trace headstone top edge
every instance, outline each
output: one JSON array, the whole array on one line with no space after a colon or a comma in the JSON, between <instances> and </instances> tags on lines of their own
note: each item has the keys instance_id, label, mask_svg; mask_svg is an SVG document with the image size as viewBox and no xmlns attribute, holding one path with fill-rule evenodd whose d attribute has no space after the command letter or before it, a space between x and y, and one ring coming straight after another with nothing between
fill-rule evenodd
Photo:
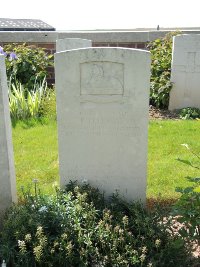
<instances>
[{"instance_id":1,"label":"headstone top edge","mask_svg":"<svg viewBox=\"0 0 200 267\"><path fill-rule=\"evenodd\" d=\"M122 51L133 52L139 54L139 53L141 54L145 54L149 55L151 54L150 51L148 51L140 49L132 48L116 47L84 47L86 48L81 48L68 50L56 52L54 55L56 56L60 54L71 53L76 53L80 51L93 51L91 50L96 51L94 50L98 51L103 50L101 51L106 51L113 50Z\"/></svg>"},{"instance_id":2,"label":"headstone top edge","mask_svg":"<svg viewBox=\"0 0 200 267\"><path fill-rule=\"evenodd\" d=\"M65 40L67 40L74 41L72 40L78 41L78 40L82 41L86 41L91 42L93 41L89 39L75 38L60 38L55 41L57 42Z\"/></svg>"},{"instance_id":3,"label":"headstone top edge","mask_svg":"<svg viewBox=\"0 0 200 267\"><path fill-rule=\"evenodd\" d=\"M179 34L173 37L176 39L183 38L187 38L185 39L189 38L187 39L193 38L197 39L200 38L200 34Z\"/></svg>"}]
</instances>

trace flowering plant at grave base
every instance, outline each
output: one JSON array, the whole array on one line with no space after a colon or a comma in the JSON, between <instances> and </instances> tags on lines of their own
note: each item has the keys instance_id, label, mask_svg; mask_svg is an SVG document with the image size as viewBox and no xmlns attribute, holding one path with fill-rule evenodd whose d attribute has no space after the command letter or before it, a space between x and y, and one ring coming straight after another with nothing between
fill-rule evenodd
<instances>
[{"instance_id":1,"label":"flowering plant at grave base","mask_svg":"<svg viewBox=\"0 0 200 267\"><path fill-rule=\"evenodd\" d=\"M86 266L90 267L94 266L111 267L109 266L164 267L179 266L186 267L192 265L187 265L187 252L184 246L179 241L178 237L171 236L168 231L168 226L162 222L165 215L154 211L150 212L146 210L142 204L137 202L129 203L119 197L119 195L114 195L108 200L104 200L104 195L100 193L98 189L93 188L87 184L83 183L79 186L76 182L72 182L67 185L65 190L57 190L55 195L47 196L42 194L35 187L35 196L23 190L23 198L19 204L13 205L7 214L0 240L0 258L5 259L8 267L14 266L17 267L25 266L32 267L48 267L53 266L72 267ZM34 183L36 186L36 179Z\"/></svg>"}]
</instances>

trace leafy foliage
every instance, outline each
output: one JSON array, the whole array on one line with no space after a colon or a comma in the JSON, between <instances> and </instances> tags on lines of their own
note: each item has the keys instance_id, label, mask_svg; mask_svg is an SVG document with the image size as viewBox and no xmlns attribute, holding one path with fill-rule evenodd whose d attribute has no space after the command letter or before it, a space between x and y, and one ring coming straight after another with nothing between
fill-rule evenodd
<instances>
[{"instance_id":1,"label":"leafy foliage","mask_svg":"<svg viewBox=\"0 0 200 267\"><path fill-rule=\"evenodd\" d=\"M172 87L172 84L170 80L171 72L172 49L172 37L178 34L180 34L180 32L174 32L170 33L168 33L165 37L158 39L150 43L149 43L148 47L151 53L152 57L151 71L150 96L150 104L157 107L158 108L168 108L169 100L169 94Z\"/></svg>"},{"instance_id":2,"label":"leafy foliage","mask_svg":"<svg viewBox=\"0 0 200 267\"><path fill-rule=\"evenodd\" d=\"M179 111L179 115L181 119L195 119L200 118L200 109L196 108L188 107L186 108L184 108Z\"/></svg>"},{"instance_id":3,"label":"leafy foliage","mask_svg":"<svg viewBox=\"0 0 200 267\"><path fill-rule=\"evenodd\" d=\"M7 55L6 60L6 65L7 77L13 81L11 82L15 82L16 80L30 90L34 89L35 80L41 83L47 75L47 70L48 66L52 66L53 62L52 61L52 55L48 55L43 48L39 48L35 46L29 46L25 44L9 44L4 46L3 50L5 55Z\"/></svg>"},{"instance_id":4,"label":"leafy foliage","mask_svg":"<svg viewBox=\"0 0 200 267\"><path fill-rule=\"evenodd\" d=\"M42 101L42 102L39 109L40 116L48 118L56 119L56 97L55 88L50 88L48 91L48 92L45 97L44 101Z\"/></svg>"},{"instance_id":5,"label":"leafy foliage","mask_svg":"<svg viewBox=\"0 0 200 267\"><path fill-rule=\"evenodd\" d=\"M9 98L10 114L12 119L15 120L33 118L39 117L40 113L40 107L45 100L47 96L48 92L47 91L47 84L45 78L43 81L39 83L35 83L34 87L32 91L28 91L22 84L16 81L15 83L9 83Z\"/></svg>"},{"instance_id":6,"label":"leafy foliage","mask_svg":"<svg viewBox=\"0 0 200 267\"><path fill-rule=\"evenodd\" d=\"M159 210L147 211L141 203L129 203L115 195L107 201L102 193L86 184L79 186L75 183L70 183L64 191L58 190L56 195L47 196L43 195L35 190L35 196L24 191L24 197L18 205L14 205L8 210L1 238L0 258L6 259L8 266L30 266L28 267L36 266L74 266L104 266L108 267L115 266L157 266L161 267L174 266L190 266L187 260L187 252L183 244L178 237L171 236L167 230L168 226L163 223L163 215Z\"/></svg>"}]
</instances>

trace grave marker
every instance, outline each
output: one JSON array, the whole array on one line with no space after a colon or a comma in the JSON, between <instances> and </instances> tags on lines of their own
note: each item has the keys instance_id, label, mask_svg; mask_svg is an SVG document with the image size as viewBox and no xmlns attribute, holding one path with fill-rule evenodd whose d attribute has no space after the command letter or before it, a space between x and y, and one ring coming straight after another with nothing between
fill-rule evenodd
<instances>
[{"instance_id":1,"label":"grave marker","mask_svg":"<svg viewBox=\"0 0 200 267\"><path fill-rule=\"evenodd\" d=\"M5 65L5 60L3 55L0 55L0 225L1 223L1 218L6 210L11 204L11 203L16 201L16 187L15 174L13 154L12 139L11 128L9 108L8 94L7 81Z\"/></svg>"},{"instance_id":2,"label":"grave marker","mask_svg":"<svg viewBox=\"0 0 200 267\"><path fill-rule=\"evenodd\" d=\"M170 93L169 109L171 110L184 108L185 107L193 107L200 108L200 35L180 35L174 37L173 46L172 67L171 76L171 80L173 83L173 87Z\"/></svg>"},{"instance_id":3,"label":"grave marker","mask_svg":"<svg viewBox=\"0 0 200 267\"><path fill-rule=\"evenodd\" d=\"M117 190L128 199L141 199L145 202L146 196L147 137L150 76L150 53L142 50L117 48L88 48L62 52L55 54L55 64L57 99L58 130L59 148L60 176L61 186L63 186L71 180L86 181L104 191L108 194L111 194Z\"/></svg>"},{"instance_id":4,"label":"grave marker","mask_svg":"<svg viewBox=\"0 0 200 267\"><path fill-rule=\"evenodd\" d=\"M76 38L67 38L63 39L60 39L56 40L56 52L60 52L62 51L75 49L88 47L92 47L92 42L91 40Z\"/></svg>"}]
</instances>

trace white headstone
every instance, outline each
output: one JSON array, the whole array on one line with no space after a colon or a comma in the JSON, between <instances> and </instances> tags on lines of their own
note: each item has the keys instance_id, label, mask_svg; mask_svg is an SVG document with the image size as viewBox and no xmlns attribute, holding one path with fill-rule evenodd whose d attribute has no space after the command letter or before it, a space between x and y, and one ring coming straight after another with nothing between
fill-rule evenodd
<instances>
[{"instance_id":1,"label":"white headstone","mask_svg":"<svg viewBox=\"0 0 200 267\"><path fill-rule=\"evenodd\" d=\"M179 109L186 107L193 107L200 108L200 35L181 35L174 37L173 48L172 65L171 80L173 83L173 87L170 94L169 108L170 110Z\"/></svg>"},{"instance_id":2,"label":"white headstone","mask_svg":"<svg viewBox=\"0 0 200 267\"><path fill-rule=\"evenodd\" d=\"M5 211L11 204L11 203L16 201L16 188L15 173L13 155L12 139L11 132L11 128L9 108L8 94L7 81L5 65L5 60L3 55L0 55L0 218L2 217ZM0 222L1 225L1 219Z\"/></svg>"},{"instance_id":3,"label":"white headstone","mask_svg":"<svg viewBox=\"0 0 200 267\"><path fill-rule=\"evenodd\" d=\"M68 50L76 49L81 48L92 47L92 42L91 40L76 38L67 38L63 39L58 39L56 42L56 52L58 52Z\"/></svg>"},{"instance_id":4,"label":"white headstone","mask_svg":"<svg viewBox=\"0 0 200 267\"><path fill-rule=\"evenodd\" d=\"M148 113L150 78L150 52L134 49L112 48L88 48L62 52L55 54L55 64L57 99L58 130L59 146L60 178L62 187L71 180L86 181L104 191L108 194L111 194L117 190L128 199L140 199L145 201L146 195L147 140Z\"/></svg>"}]
</instances>

